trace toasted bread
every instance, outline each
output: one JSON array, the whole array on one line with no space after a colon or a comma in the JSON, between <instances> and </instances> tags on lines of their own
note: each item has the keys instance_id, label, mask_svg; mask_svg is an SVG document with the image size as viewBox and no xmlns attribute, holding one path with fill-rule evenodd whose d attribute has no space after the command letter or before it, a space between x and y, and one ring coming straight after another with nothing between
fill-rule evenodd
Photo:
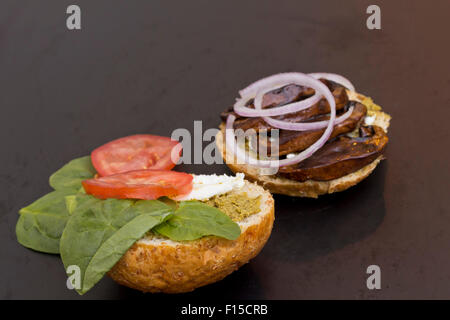
<instances>
[{"instance_id":1,"label":"toasted bread","mask_svg":"<svg viewBox=\"0 0 450 320\"><path fill-rule=\"evenodd\" d=\"M174 241L154 235L145 237L134 244L108 273L111 278L120 284L146 292L178 293L191 291L199 287L218 281L222 279L240 267L258 254L265 244L270 236L274 220L274 201L271 194L256 184L246 181L241 191L246 193L251 198L261 196L260 211L246 218L238 223L241 229L241 234L237 240L231 240L210 236L191 241Z\"/></svg>"},{"instance_id":2,"label":"toasted bread","mask_svg":"<svg viewBox=\"0 0 450 320\"><path fill-rule=\"evenodd\" d=\"M350 187L355 185L367 177L384 158L382 155L364 167L352 173L336 179L327 181L321 181L309 180L302 182L292 180L276 175L266 175L262 174L264 169L259 168L245 164L238 164L235 160L235 156L230 152L226 152L225 135L225 125L223 122L220 126L221 131L216 136L215 140L224 160L230 169L234 172L240 172L244 173L247 179L257 183L271 192L275 194L282 194L291 196L316 198L320 195L342 191ZM380 127L387 133L391 117L386 113L382 112L380 107L374 104L371 99L361 94L347 90L349 99L361 102L367 106L367 116L372 118L372 124Z\"/></svg>"}]
</instances>

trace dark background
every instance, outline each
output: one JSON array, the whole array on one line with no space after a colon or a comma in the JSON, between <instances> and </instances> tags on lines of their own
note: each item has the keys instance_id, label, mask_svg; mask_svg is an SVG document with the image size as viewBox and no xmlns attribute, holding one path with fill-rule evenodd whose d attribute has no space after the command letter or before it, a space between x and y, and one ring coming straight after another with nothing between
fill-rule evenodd
<instances>
[{"instance_id":1,"label":"dark background","mask_svg":"<svg viewBox=\"0 0 450 320\"><path fill-rule=\"evenodd\" d=\"M351 79L359 91L373 97L392 117L387 158L367 180L344 192L322 197L317 200L276 196L276 220L271 238L259 256L224 280L186 295L171 296L143 294L116 284L106 277L82 299L137 297L167 299L192 297L286 299L351 299L450 298L449 133L448 125L449 109L450 1L310 1L156 1L47 1L2 1L0 5L0 134L1 144L0 197L0 299L49 298L80 299L79 295L66 289L64 268L58 257L39 253L23 248L17 243L14 230L19 209L49 191L48 176L69 160L88 154L96 147L112 139L135 133L150 133L169 136L175 128L193 129L193 120L202 120L204 130L218 126L220 111L232 104L239 89L264 76L285 71L317 72L322 71L339 73ZM80 5L82 12L82 31L69 31L66 27L66 7L74 3ZM382 30L367 30L366 25L366 7L378 3L382 12ZM366 267L372 264L381 266L382 290L369 291L366 287ZM230 173L225 165L184 165L178 169L199 173Z\"/></svg>"}]
</instances>

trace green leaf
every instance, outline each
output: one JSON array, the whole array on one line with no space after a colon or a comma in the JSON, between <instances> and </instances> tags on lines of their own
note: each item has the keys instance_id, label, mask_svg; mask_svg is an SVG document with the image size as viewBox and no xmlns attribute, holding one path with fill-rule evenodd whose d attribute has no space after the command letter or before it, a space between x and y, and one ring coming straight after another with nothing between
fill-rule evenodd
<instances>
[{"instance_id":1,"label":"green leaf","mask_svg":"<svg viewBox=\"0 0 450 320\"><path fill-rule=\"evenodd\" d=\"M50 186L54 188L55 190L68 189L72 190L74 194L78 192L82 187L81 181L95 177L96 171L92 165L90 156L86 156L84 157L78 158L71 161L65 165L60 169L53 174L51 176L49 180Z\"/></svg>"},{"instance_id":2,"label":"green leaf","mask_svg":"<svg viewBox=\"0 0 450 320\"><path fill-rule=\"evenodd\" d=\"M194 240L206 236L213 235L232 240L238 239L240 232L240 228L238 224L234 222L225 214L218 209L197 201L186 201L181 203L170 219L152 229L160 234L177 241L186 240Z\"/></svg>"},{"instance_id":3,"label":"green leaf","mask_svg":"<svg viewBox=\"0 0 450 320\"><path fill-rule=\"evenodd\" d=\"M82 189L81 180L93 178L96 172L91 163L90 156L86 156L71 161L56 172L50 178L50 185L56 190L46 195L19 211L20 216L16 226L16 235L19 242L24 246L38 251L55 254L59 253L59 239L63 231L69 216L76 206L75 199L75 195Z\"/></svg>"},{"instance_id":4,"label":"green leaf","mask_svg":"<svg viewBox=\"0 0 450 320\"><path fill-rule=\"evenodd\" d=\"M78 195L76 200L78 204L70 217L62 236L60 246L61 257L66 269L71 265L79 266L81 273L81 287L78 291L82 295L92 288L114 265L137 240L141 238L156 225L164 221L171 213L171 208L158 200L141 200L137 201L112 199L102 200L86 195Z\"/></svg>"},{"instance_id":5,"label":"green leaf","mask_svg":"<svg viewBox=\"0 0 450 320\"><path fill-rule=\"evenodd\" d=\"M76 200L77 196L75 195L70 195L65 197L65 203L68 213L71 214L73 213L77 205L77 201Z\"/></svg>"},{"instance_id":6,"label":"green leaf","mask_svg":"<svg viewBox=\"0 0 450 320\"><path fill-rule=\"evenodd\" d=\"M69 216L68 210L66 209L65 198L71 192L67 190L62 190L58 191L54 191L42 197L19 211L20 216L16 226L16 235L19 243L26 247L39 251L49 253L59 253L59 238L60 238Z\"/></svg>"}]
</instances>

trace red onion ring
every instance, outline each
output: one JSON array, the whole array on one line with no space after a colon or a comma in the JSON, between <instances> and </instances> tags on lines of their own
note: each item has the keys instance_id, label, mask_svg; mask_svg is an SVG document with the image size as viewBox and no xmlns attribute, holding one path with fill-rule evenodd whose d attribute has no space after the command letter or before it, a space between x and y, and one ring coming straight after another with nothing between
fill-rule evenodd
<instances>
[{"instance_id":1,"label":"red onion ring","mask_svg":"<svg viewBox=\"0 0 450 320\"><path fill-rule=\"evenodd\" d=\"M236 157L245 163L252 165L263 167L276 167L285 166L297 163L309 157L325 144L332 132L334 126L336 115L336 107L334 98L328 87L318 80L310 76L300 73L284 73L268 77L258 81L241 91L244 96L252 94L262 97L263 88L266 92L272 90L273 87L278 87L289 84L296 84L309 87L314 89L319 97L324 96L330 106L330 117L325 131L321 137L313 144L294 157L289 159L277 160L261 160L246 156L245 150L243 150L236 145L235 137L233 125L236 118L233 114L228 116L226 124L226 145L228 150L232 150ZM255 109L261 108L261 101L256 101L255 97ZM264 110L256 110L259 111L266 111Z\"/></svg>"},{"instance_id":2,"label":"red onion ring","mask_svg":"<svg viewBox=\"0 0 450 320\"><path fill-rule=\"evenodd\" d=\"M236 144L234 131L233 127L236 116L231 114L227 117L225 133L226 145L226 151L227 155L230 150L232 155L236 155L237 159L247 164L262 167L279 167L279 165L274 163L276 161L267 160L263 160L257 159L252 157Z\"/></svg>"},{"instance_id":3,"label":"red onion ring","mask_svg":"<svg viewBox=\"0 0 450 320\"><path fill-rule=\"evenodd\" d=\"M313 96L301 101L290 103L282 106L266 109L263 110L261 106L264 94L271 90L290 84L291 84L290 80L294 74L297 82L301 79L305 86L313 88L317 85L317 80L307 75L300 73L281 73L261 79L255 82L246 88L240 91L241 99L237 100L234 106L234 110L238 115L246 117L252 117L273 116L286 114L300 111L308 108L319 101L323 97L317 91ZM250 99L254 98L254 103L255 109L244 106ZM262 91L267 88L273 88L264 91Z\"/></svg>"},{"instance_id":4,"label":"red onion ring","mask_svg":"<svg viewBox=\"0 0 450 320\"><path fill-rule=\"evenodd\" d=\"M274 86L273 83L274 79L281 80L280 76L290 74L288 73L283 74L277 74L259 80L239 91L241 98L237 100L234 106L234 110L238 115L246 117L264 117L281 115L301 111L318 102L322 98L317 93L311 97L301 101L288 104L278 107L267 109L258 108L261 110L260 111L254 110L257 109L256 105L261 103L263 97L266 92L260 92L262 88L266 88L269 84L275 88L284 86L290 84L281 82ZM355 88L351 82L346 78L340 75L331 73L311 73L307 75L317 79L323 78L338 83L355 92ZM255 97L255 109L249 108L244 105L251 99Z\"/></svg>"},{"instance_id":5,"label":"red onion ring","mask_svg":"<svg viewBox=\"0 0 450 320\"><path fill-rule=\"evenodd\" d=\"M348 89L355 92L355 88L351 82L346 78L340 75L331 73L310 73L307 75L309 75L317 79L324 79L332 81L342 85Z\"/></svg>"}]
</instances>

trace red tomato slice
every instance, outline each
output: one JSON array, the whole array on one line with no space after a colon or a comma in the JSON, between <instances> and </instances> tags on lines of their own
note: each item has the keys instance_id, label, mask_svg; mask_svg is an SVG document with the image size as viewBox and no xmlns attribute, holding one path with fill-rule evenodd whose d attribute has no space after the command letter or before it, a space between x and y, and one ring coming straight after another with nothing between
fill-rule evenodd
<instances>
[{"instance_id":1,"label":"red tomato slice","mask_svg":"<svg viewBox=\"0 0 450 320\"><path fill-rule=\"evenodd\" d=\"M169 138L159 136L142 134L129 136L114 140L99 147L92 152L91 159L94 166L100 176L106 176L129 171L150 169L159 170L169 170L174 167L180 156L182 148L180 143Z\"/></svg>"},{"instance_id":2,"label":"red tomato slice","mask_svg":"<svg viewBox=\"0 0 450 320\"><path fill-rule=\"evenodd\" d=\"M85 180L82 183L86 193L101 199L113 198L118 199L142 199L149 200L156 199L163 196L174 197L187 194L192 191L192 184L193 176L189 174L181 172L161 170L138 170L109 176Z\"/></svg>"}]
</instances>

